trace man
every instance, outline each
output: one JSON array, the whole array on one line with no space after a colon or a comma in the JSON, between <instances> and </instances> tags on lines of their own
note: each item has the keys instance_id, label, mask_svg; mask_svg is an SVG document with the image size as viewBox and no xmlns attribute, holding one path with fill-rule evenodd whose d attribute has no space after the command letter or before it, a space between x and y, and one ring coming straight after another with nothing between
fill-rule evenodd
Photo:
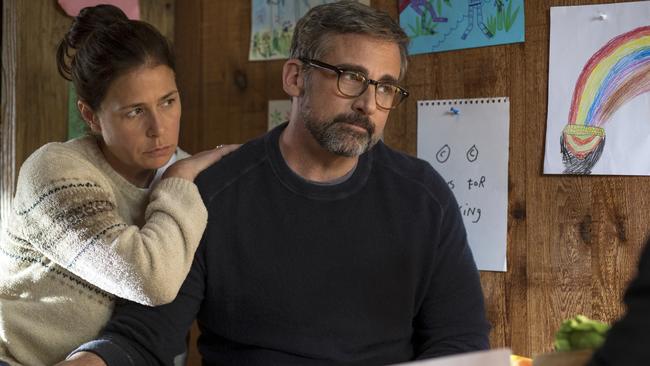
<instances>
[{"instance_id":1,"label":"man","mask_svg":"<svg viewBox=\"0 0 650 366\"><path fill-rule=\"evenodd\" d=\"M407 36L387 14L354 2L341 2L315 7L297 23L290 56L283 69L283 88L293 99L290 121L258 139L249 142L198 177L197 182L209 212L209 223L192 269L175 302L155 309L131 304L117 306L113 319L99 339L77 349L93 353L78 353L70 358L103 360L110 365L170 364L176 354L184 352L185 336L195 315L202 332L198 345L205 365L264 365L387 364L488 348L488 328L480 283L456 201L442 178L425 162L390 149L380 141L389 112L409 94L398 85L407 67Z\"/></svg>"}]
</instances>

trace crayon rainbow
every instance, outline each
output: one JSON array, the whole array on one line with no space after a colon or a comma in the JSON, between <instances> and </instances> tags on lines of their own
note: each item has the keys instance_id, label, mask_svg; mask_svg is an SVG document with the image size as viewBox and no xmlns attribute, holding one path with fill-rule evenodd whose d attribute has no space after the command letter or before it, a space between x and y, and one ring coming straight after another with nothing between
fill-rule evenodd
<instances>
[{"instance_id":1,"label":"crayon rainbow","mask_svg":"<svg viewBox=\"0 0 650 366\"><path fill-rule=\"evenodd\" d=\"M564 174L589 174L602 153L605 141L605 131L603 126L622 105L639 95L650 91L650 26L644 26L620 35L612 39L592 56L585 65L576 83L570 108L568 123L561 135L561 150L565 167Z\"/></svg>"}]
</instances>

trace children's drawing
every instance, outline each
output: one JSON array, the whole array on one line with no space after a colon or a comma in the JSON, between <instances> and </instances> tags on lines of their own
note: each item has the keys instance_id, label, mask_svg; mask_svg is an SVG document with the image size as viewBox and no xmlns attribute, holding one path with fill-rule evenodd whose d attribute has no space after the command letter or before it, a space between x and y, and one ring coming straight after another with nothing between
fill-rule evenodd
<instances>
[{"instance_id":1,"label":"children's drawing","mask_svg":"<svg viewBox=\"0 0 650 366\"><path fill-rule=\"evenodd\" d=\"M291 100L269 100L268 103L267 129L270 130L279 125L289 120L291 109Z\"/></svg>"},{"instance_id":2,"label":"children's drawing","mask_svg":"<svg viewBox=\"0 0 650 366\"><path fill-rule=\"evenodd\" d=\"M650 29L647 18L650 13L650 2L639 2L591 6L551 8L551 46L549 60L549 104L544 172L555 174L599 174L650 175L650 161L646 158L650 152L648 137L650 133L647 117L650 106Z\"/></svg>"},{"instance_id":3,"label":"children's drawing","mask_svg":"<svg viewBox=\"0 0 650 366\"><path fill-rule=\"evenodd\" d=\"M409 54L416 54L477 47L524 41L524 0L399 0L400 24L411 39Z\"/></svg>"},{"instance_id":4,"label":"children's drawing","mask_svg":"<svg viewBox=\"0 0 650 366\"><path fill-rule=\"evenodd\" d=\"M476 21L478 26L484 35L488 38L491 38L495 35L491 32L490 32L483 21L483 17L482 10L483 4L482 0L468 0L467 25L461 39L465 40L470 32L472 31L474 22L474 13L476 13ZM497 1L494 2L497 3Z\"/></svg>"},{"instance_id":5,"label":"children's drawing","mask_svg":"<svg viewBox=\"0 0 650 366\"><path fill-rule=\"evenodd\" d=\"M70 140L84 135L87 133L88 127L86 123L81 116L77 106L77 101L78 99L75 88L72 82L68 82L68 133L67 137L69 141Z\"/></svg>"},{"instance_id":6,"label":"children's drawing","mask_svg":"<svg viewBox=\"0 0 650 366\"><path fill-rule=\"evenodd\" d=\"M575 86L568 118L569 122L563 130L560 140L562 159L565 166L564 174L590 174L592 168L598 161L603 151L605 143L605 131L603 127L620 106L639 95L650 91L650 26L645 26L620 35L611 40L589 59L582 71Z\"/></svg>"},{"instance_id":7,"label":"children's drawing","mask_svg":"<svg viewBox=\"0 0 650 366\"><path fill-rule=\"evenodd\" d=\"M289 57L289 50L294 29L296 22L313 7L318 5L335 2L337 0L252 0L251 25L251 36L249 54L249 60L253 61L258 60L285 59ZM358 2L368 4L370 0L362 0Z\"/></svg>"}]
</instances>

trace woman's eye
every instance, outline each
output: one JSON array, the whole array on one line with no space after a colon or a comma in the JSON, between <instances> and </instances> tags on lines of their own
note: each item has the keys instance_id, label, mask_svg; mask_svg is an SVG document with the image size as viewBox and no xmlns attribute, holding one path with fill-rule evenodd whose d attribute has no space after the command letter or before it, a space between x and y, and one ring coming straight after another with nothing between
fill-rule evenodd
<instances>
[{"instance_id":1,"label":"woman's eye","mask_svg":"<svg viewBox=\"0 0 650 366\"><path fill-rule=\"evenodd\" d=\"M130 118L134 118L140 115L144 112L144 109L140 107L136 107L127 113L127 117Z\"/></svg>"}]
</instances>

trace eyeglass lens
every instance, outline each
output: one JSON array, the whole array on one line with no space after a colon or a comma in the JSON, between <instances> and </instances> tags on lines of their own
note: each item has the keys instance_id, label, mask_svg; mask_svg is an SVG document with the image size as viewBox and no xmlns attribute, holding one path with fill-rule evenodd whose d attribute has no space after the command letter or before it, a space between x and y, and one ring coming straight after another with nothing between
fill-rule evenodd
<instances>
[{"instance_id":1,"label":"eyeglass lens","mask_svg":"<svg viewBox=\"0 0 650 366\"><path fill-rule=\"evenodd\" d=\"M363 75L359 73L350 71L345 71L340 73L338 83L339 91L343 94L350 97L356 97L362 94L368 86L367 78ZM383 108L391 109L397 106L402 101L402 96L398 89L394 85L379 82L375 85L376 89L375 91L376 103Z\"/></svg>"}]
</instances>

